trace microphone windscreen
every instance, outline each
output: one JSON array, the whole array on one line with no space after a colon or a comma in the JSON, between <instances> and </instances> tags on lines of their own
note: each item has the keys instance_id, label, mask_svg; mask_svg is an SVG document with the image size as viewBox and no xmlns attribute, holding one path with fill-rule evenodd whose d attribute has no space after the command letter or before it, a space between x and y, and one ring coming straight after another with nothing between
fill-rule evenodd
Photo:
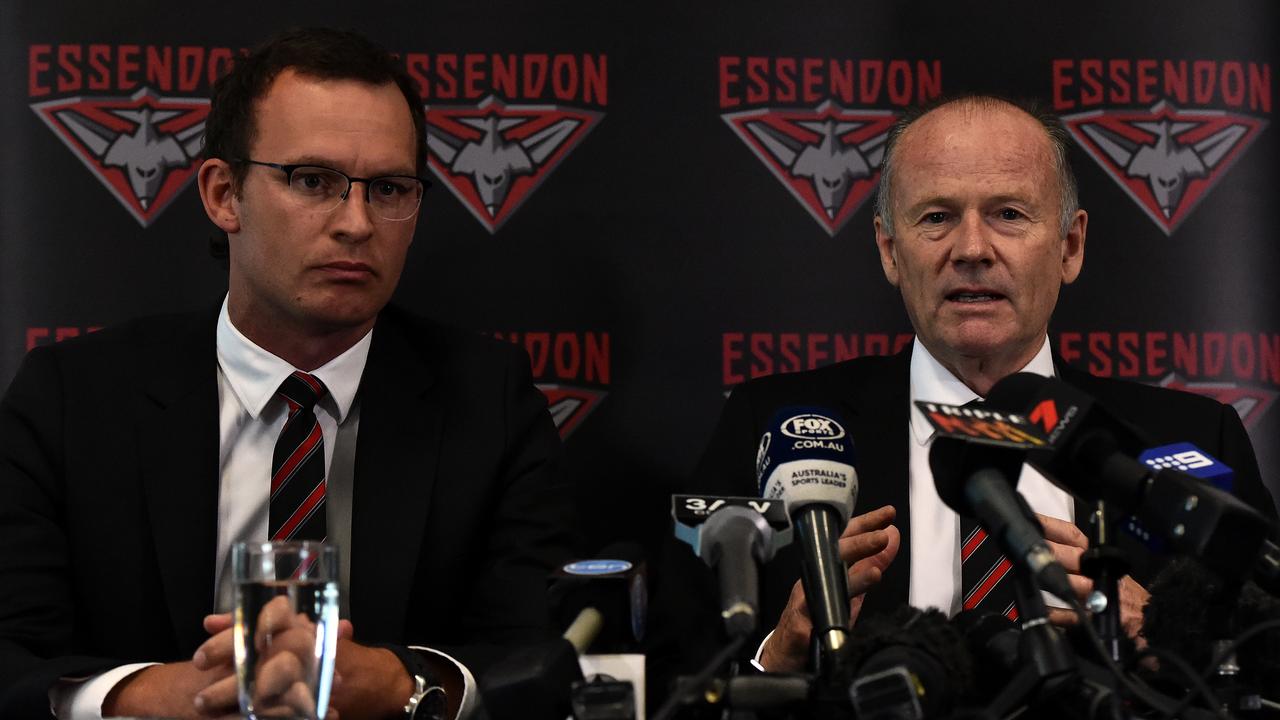
<instances>
[{"instance_id":1,"label":"microphone windscreen","mask_svg":"<svg viewBox=\"0 0 1280 720\"><path fill-rule=\"evenodd\" d=\"M939 714L926 713L926 717L941 716L941 710L948 710L971 689L974 678L973 660L958 629L949 623L945 615L935 609L921 610L908 606L902 606L888 613L859 617L847 650L848 666L851 670L850 683L860 677L898 665L905 667L917 677L923 692L921 705L937 710Z\"/></svg>"},{"instance_id":2,"label":"microphone windscreen","mask_svg":"<svg viewBox=\"0 0 1280 720\"><path fill-rule=\"evenodd\" d=\"M1264 591L1251 581L1236 589L1235 584L1227 584L1203 563L1193 558L1179 557L1171 561L1149 587L1151 596L1144 610L1142 633L1151 646L1175 653L1201 671L1211 662L1216 641L1230 639L1260 622L1280 620L1280 600ZM1255 688L1280 688L1280 629L1272 629L1244 644L1237 652L1241 681Z\"/></svg>"}]
</instances>

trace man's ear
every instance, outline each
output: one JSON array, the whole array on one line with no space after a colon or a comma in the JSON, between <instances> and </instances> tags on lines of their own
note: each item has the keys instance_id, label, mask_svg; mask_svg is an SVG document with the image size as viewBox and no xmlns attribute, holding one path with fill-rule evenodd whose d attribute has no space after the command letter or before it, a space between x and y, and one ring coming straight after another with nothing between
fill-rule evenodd
<instances>
[{"instance_id":1,"label":"man's ear","mask_svg":"<svg viewBox=\"0 0 1280 720\"><path fill-rule=\"evenodd\" d=\"M880 215L876 215L874 219L875 240L879 253L883 271L887 280L896 288L899 284L899 276L896 258L896 247L894 238L886 232L885 223Z\"/></svg>"},{"instance_id":2,"label":"man's ear","mask_svg":"<svg viewBox=\"0 0 1280 720\"><path fill-rule=\"evenodd\" d=\"M1083 263L1088 215L1084 210L1077 210L1070 223L1062 244L1062 280L1064 284L1070 284L1079 276Z\"/></svg>"},{"instance_id":3,"label":"man's ear","mask_svg":"<svg viewBox=\"0 0 1280 720\"><path fill-rule=\"evenodd\" d=\"M228 234L240 232L239 207L234 176L230 165L222 159L212 158L204 161L198 171L198 186L201 199L207 215L214 224Z\"/></svg>"}]
</instances>

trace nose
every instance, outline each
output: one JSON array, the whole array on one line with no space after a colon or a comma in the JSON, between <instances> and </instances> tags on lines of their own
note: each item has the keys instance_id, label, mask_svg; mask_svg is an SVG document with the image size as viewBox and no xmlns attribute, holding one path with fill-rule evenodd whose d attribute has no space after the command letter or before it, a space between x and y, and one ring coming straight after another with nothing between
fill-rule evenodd
<instances>
[{"instance_id":1,"label":"nose","mask_svg":"<svg viewBox=\"0 0 1280 720\"><path fill-rule=\"evenodd\" d=\"M370 207L366 198L366 188L357 188L355 183L352 183L342 201L331 215L331 228L335 237L343 242L358 243L367 241L374 233L374 224Z\"/></svg>"},{"instance_id":2,"label":"nose","mask_svg":"<svg viewBox=\"0 0 1280 720\"><path fill-rule=\"evenodd\" d=\"M991 264L993 260L993 250L988 228L979 212L970 210L963 215L955 230L951 254L953 262L975 264Z\"/></svg>"}]
</instances>

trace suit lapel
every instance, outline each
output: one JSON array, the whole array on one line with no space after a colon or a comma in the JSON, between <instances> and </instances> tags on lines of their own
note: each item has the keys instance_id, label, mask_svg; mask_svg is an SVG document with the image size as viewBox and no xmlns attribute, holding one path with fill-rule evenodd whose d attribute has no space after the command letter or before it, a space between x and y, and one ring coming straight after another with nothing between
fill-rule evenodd
<instances>
[{"instance_id":1,"label":"suit lapel","mask_svg":"<svg viewBox=\"0 0 1280 720\"><path fill-rule=\"evenodd\" d=\"M218 426L215 316L202 316L187 329L177 331L173 340L147 348L147 360L152 362L143 390L138 429L141 474L159 569L179 652L190 652L206 637L200 622L213 607L218 507Z\"/></svg>"},{"instance_id":2,"label":"suit lapel","mask_svg":"<svg viewBox=\"0 0 1280 720\"><path fill-rule=\"evenodd\" d=\"M846 399L844 409L855 444L859 489L854 512L860 514L890 504L898 511L894 523L900 532L901 542L896 559L885 572L879 585L867 594L864 611L878 612L891 609L908 597L911 559L909 489L909 380L910 350L887 359L873 371L857 376L849 376L849 385L843 394Z\"/></svg>"},{"instance_id":3,"label":"suit lapel","mask_svg":"<svg viewBox=\"0 0 1280 720\"><path fill-rule=\"evenodd\" d=\"M360 388L360 417L356 451L352 514L350 609L364 640L389 641L402 636L410 592L419 555L436 476L444 409L439 393L430 392L435 380L420 351L409 344L400 327L383 316L377 325Z\"/></svg>"}]
</instances>

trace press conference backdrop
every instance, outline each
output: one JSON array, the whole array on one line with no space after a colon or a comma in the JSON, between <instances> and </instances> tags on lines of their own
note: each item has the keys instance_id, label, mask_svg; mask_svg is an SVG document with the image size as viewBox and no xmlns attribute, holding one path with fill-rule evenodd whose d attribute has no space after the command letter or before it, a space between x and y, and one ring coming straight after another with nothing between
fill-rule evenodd
<instances>
[{"instance_id":1,"label":"press conference backdrop","mask_svg":"<svg viewBox=\"0 0 1280 720\"><path fill-rule=\"evenodd\" d=\"M271 2L227 0L204 3L18 1L0 4L0 379L6 386L27 350L143 314L213 307L225 293L225 268L206 253L212 231L193 186L210 84L241 53L278 28L319 24L361 30L398 54L417 84L428 113L431 180L397 301L415 310L525 347L567 444L567 469L577 486L590 540L656 536L669 490L694 464L730 387L748 378L898 350L912 339L899 295L883 278L873 243L871 201L886 129L903 108L945 93L974 90L1043 98L1068 124L1089 230L1084 275L1063 294L1050 334L1055 351L1095 374L1184 389L1235 405L1249 430L1272 493L1280 496L1280 212L1280 144L1274 124L1280 6L1270 0L1063 3L735 2Z\"/></svg>"}]
</instances>

